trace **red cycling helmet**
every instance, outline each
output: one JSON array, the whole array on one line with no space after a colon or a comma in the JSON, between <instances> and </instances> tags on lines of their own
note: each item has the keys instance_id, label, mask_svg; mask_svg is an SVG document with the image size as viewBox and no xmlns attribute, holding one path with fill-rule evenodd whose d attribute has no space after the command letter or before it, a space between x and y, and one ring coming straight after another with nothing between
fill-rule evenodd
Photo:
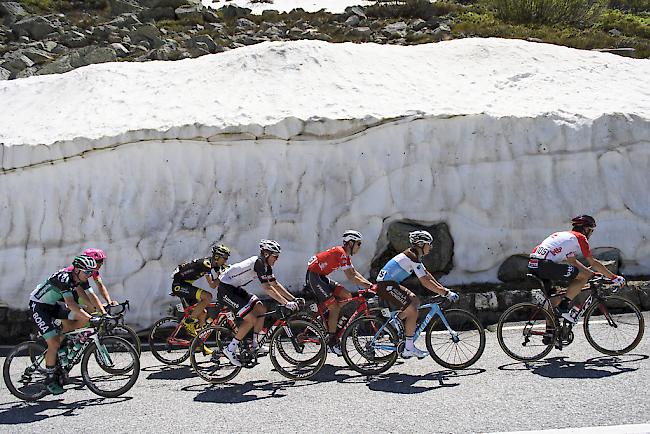
<instances>
[{"instance_id":1,"label":"red cycling helmet","mask_svg":"<svg viewBox=\"0 0 650 434\"><path fill-rule=\"evenodd\" d=\"M90 248L85 250L84 250L83 254L91 257L97 261L99 260L102 261L106 258L106 254L105 253L102 249Z\"/></svg>"},{"instance_id":2,"label":"red cycling helmet","mask_svg":"<svg viewBox=\"0 0 650 434\"><path fill-rule=\"evenodd\" d=\"M587 215L582 215L575 217L572 219L572 223L574 227L588 227L593 228L597 227L595 219L591 216Z\"/></svg>"}]
</instances>

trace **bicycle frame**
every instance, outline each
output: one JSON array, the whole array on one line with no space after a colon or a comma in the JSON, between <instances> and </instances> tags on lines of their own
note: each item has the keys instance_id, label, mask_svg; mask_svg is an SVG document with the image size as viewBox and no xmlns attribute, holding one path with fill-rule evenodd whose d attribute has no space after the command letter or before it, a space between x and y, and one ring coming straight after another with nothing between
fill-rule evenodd
<instances>
[{"instance_id":1,"label":"bicycle frame","mask_svg":"<svg viewBox=\"0 0 650 434\"><path fill-rule=\"evenodd\" d=\"M342 327L337 327L337 331L336 336L340 339L347 328L356 318L363 314L367 314L369 311L368 301L361 292L357 295L346 299L340 300L340 304L347 304L354 301L359 302L359 305L353 313ZM323 303L312 303L310 306L310 310L318 315L323 325L327 328L328 324L329 312ZM316 311L314 308L315 305Z\"/></svg>"},{"instance_id":2,"label":"bicycle frame","mask_svg":"<svg viewBox=\"0 0 650 434\"><path fill-rule=\"evenodd\" d=\"M430 309L429 311L424 319L417 325L413 338L415 342L426 328L430 322L436 315L440 317L441 320L452 337L453 342L457 342L459 334L450 327L444 314L438 303L434 302L419 306L418 310ZM397 331L401 342L404 337L404 331L399 320L395 321L398 316L401 312L401 310L391 311L387 308L382 309L382 314L388 318L375 334L370 343L373 347L388 351L393 351L397 350L397 346L393 345L383 344L376 345L376 340L384 329L390 324L395 322L400 324Z\"/></svg>"},{"instance_id":3,"label":"bicycle frame","mask_svg":"<svg viewBox=\"0 0 650 434\"><path fill-rule=\"evenodd\" d=\"M167 339L167 343L171 345L190 348L191 340L175 338L183 326L183 322L189 317L196 304L185 308L183 316L174 330L174 331ZM236 329L235 318L234 314L228 309L222 306L216 317L212 320L211 325L216 325L224 318L225 318L230 328L234 330ZM218 308L220 304L211 303L206 307L211 308Z\"/></svg>"}]
</instances>

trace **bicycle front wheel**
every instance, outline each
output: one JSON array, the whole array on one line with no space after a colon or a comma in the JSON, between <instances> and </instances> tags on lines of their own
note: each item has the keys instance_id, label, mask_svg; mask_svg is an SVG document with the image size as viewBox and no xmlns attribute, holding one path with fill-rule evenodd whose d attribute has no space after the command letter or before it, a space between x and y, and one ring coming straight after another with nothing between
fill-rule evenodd
<instances>
[{"instance_id":1,"label":"bicycle front wheel","mask_svg":"<svg viewBox=\"0 0 650 434\"><path fill-rule=\"evenodd\" d=\"M431 356L438 364L449 369L464 369L474 364L481 356L484 350L486 338L484 329L477 318L467 311L456 309L445 310L444 315L449 329L438 315L426 330L426 345Z\"/></svg>"},{"instance_id":2,"label":"bicycle front wheel","mask_svg":"<svg viewBox=\"0 0 650 434\"><path fill-rule=\"evenodd\" d=\"M139 375L140 367L139 357L136 351L128 341L115 336L104 336L99 339L99 345L95 341L85 350L81 363L81 372L84 382L92 392L100 396L111 398L115 398L130 390L137 380Z\"/></svg>"},{"instance_id":3,"label":"bicycle front wheel","mask_svg":"<svg viewBox=\"0 0 650 434\"><path fill-rule=\"evenodd\" d=\"M149 337L149 343L150 349L155 358L164 364L173 365L183 363L189 356L189 348L193 337L189 335L185 329L180 325L180 321L175 317L166 317L157 321L152 328Z\"/></svg>"},{"instance_id":4,"label":"bicycle front wheel","mask_svg":"<svg viewBox=\"0 0 650 434\"><path fill-rule=\"evenodd\" d=\"M583 326L587 341L599 352L609 355L619 355L627 353L636 347L642 339L644 332L644 319L642 313L635 304L620 296L609 296L594 303L585 314Z\"/></svg>"},{"instance_id":5,"label":"bicycle front wheel","mask_svg":"<svg viewBox=\"0 0 650 434\"><path fill-rule=\"evenodd\" d=\"M215 326L209 326L199 331L198 335L193 340L190 347L189 356L192 367L199 377L208 382L215 384L227 382L232 379L240 372L242 368L233 365L223 353L223 351L232 340L235 335L233 331L228 328Z\"/></svg>"},{"instance_id":6,"label":"bicycle front wheel","mask_svg":"<svg viewBox=\"0 0 650 434\"><path fill-rule=\"evenodd\" d=\"M557 323L553 315L541 306L531 303L520 303L509 308L500 317L497 328L497 339L503 351L509 356L516 360L526 362L539 360L548 354L552 349L556 339L557 329Z\"/></svg>"},{"instance_id":7,"label":"bicycle front wheel","mask_svg":"<svg viewBox=\"0 0 650 434\"><path fill-rule=\"evenodd\" d=\"M134 348L139 356L141 355L141 341L134 329L130 327L123 324L118 324L112 329L111 334L115 336L120 337L128 341Z\"/></svg>"},{"instance_id":8,"label":"bicycle front wheel","mask_svg":"<svg viewBox=\"0 0 650 434\"><path fill-rule=\"evenodd\" d=\"M350 324L343 335L341 341L341 348L344 359L350 368L364 375L375 375L386 371L396 362L398 354L397 350L399 341L397 333L394 328L389 325L381 329L384 323L384 319L373 317L360 317Z\"/></svg>"},{"instance_id":9,"label":"bicycle front wheel","mask_svg":"<svg viewBox=\"0 0 650 434\"><path fill-rule=\"evenodd\" d=\"M46 377L45 364L45 354L46 348L34 341L28 341L20 344L13 348L7 356L3 365L3 377L5 384L12 395L22 400L29 401L35 401L45 396L48 392L44 383Z\"/></svg>"},{"instance_id":10,"label":"bicycle front wheel","mask_svg":"<svg viewBox=\"0 0 650 434\"><path fill-rule=\"evenodd\" d=\"M307 379L318 373L325 363L327 356L327 351L324 337L319 327L312 322L299 319L290 319L276 329L271 337L269 356L273 365L283 376L295 380Z\"/></svg>"}]
</instances>

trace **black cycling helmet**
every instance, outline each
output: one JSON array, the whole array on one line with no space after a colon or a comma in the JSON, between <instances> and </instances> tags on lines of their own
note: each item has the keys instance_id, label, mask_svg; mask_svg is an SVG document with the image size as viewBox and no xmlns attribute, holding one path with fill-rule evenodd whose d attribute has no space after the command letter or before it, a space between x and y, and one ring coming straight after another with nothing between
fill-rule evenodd
<instances>
[{"instance_id":1,"label":"black cycling helmet","mask_svg":"<svg viewBox=\"0 0 650 434\"><path fill-rule=\"evenodd\" d=\"M96 270L97 266L95 259L90 256L84 255L79 255L74 258L72 263L73 267L80 270L87 271Z\"/></svg>"},{"instance_id":2,"label":"black cycling helmet","mask_svg":"<svg viewBox=\"0 0 650 434\"><path fill-rule=\"evenodd\" d=\"M575 217L572 219L572 223L574 227L584 227L593 228L597 227L595 219L592 216L588 215L582 215Z\"/></svg>"},{"instance_id":3,"label":"black cycling helmet","mask_svg":"<svg viewBox=\"0 0 650 434\"><path fill-rule=\"evenodd\" d=\"M225 245L221 244L217 245L212 247L212 257L216 259L218 257L222 257L227 259L230 255L231 251L230 248Z\"/></svg>"}]
</instances>

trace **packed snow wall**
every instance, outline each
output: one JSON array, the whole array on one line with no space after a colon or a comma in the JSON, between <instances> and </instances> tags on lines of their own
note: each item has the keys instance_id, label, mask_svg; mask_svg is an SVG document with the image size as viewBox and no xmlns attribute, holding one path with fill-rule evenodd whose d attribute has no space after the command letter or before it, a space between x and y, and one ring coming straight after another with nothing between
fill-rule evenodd
<instances>
[{"instance_id":1,"label":"packed snow wall","mask_svg":"<svg viewBox=\"0 0 650 434\"><path fill-rule=\"evenodd\" d=\"M161 315L173 298L168 296L172 271L181 261L208 254L210 244L218 240L233 247L232 262L256 254L259 238L275 238L284 248L274 272L292 290L301 290L307 259L319 250L339 243L342 231L351 227L363 231L366 241L353 262L362 273L368 273L371 260L386 247L386 228L395 220L414 220L426 224L446 222L454 241L453 269L441 281L448 284L495 281L498 267L511 254L526 252L550 232L567 227L573 214L594 214L600 223L591 240L592 246L613 246L621 249L625 274L650 274L650 201L646 192L650 183L650 87L647 80L650 62L519 41L465 40L419 47L390 47L305 41L255 46L190 61L95 65L58 76L36 77L0 84L0 95L12 110L0 111L0 207L0 304L26 309L29 291L87 247L101 247L109 253L102 277L115 298L132 300L129 320L144 327ZM438 82L422 79L435 70Z\"/></svg>"}]
</instances>

